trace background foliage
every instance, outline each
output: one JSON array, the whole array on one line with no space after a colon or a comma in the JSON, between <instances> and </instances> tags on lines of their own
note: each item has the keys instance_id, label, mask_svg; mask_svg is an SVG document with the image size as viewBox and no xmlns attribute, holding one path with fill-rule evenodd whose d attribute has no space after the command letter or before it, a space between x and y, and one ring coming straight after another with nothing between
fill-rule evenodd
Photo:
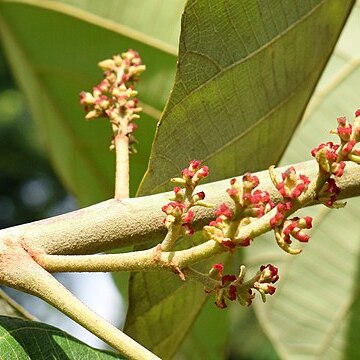
<instances>
[{"instance_id":1,"label":"background foliage","mask_svg":"<svg viewBox=\"0 0 360 360\"><path fill-rule=\"evenodd\" d=\"M299 121L350 9L353 1L303 1L295 3L238 1L223 2L188 1L182 21L178 68L175 76L178 38L183 1L138 1L135 9L131 1L108 1L106 6L96 1L0 1L0 32L2 41L15 75L27 98L46 144L47 153L61 178L82 206L111 197L113 177L113 155L108 150L110 132L105 122L85 123L77 94L98 82L101 74L95 67L96 62L128 48L134 48L140 52L148 68L142 79L139 90L144 112L138 134L140 153L132 158L132 190L134 194L147 165L153 135L175 77L175 84L159 124L148 169L139 194L162 191L168 178L175 175L191 158L199 158L211 166L213 180L262 169L278 161ZM312 242L300 258L283 258L271 240L260 239L237 260L255 266L264 261L279 264L284 275L282 286L270 303L256 307L257 316L262 320L262 330L251 311L233 307L231 322L226 313L207 306L181 350L187 357L202 353L207 359L225 356L256 358L277 358L276 352L284 358L306 355L339 358L340 354L357 354L351 343L353 330L358 328L357 301L358 240L351 215L358 204L354 202L339 216L315 208L311 212L320 214ZM174 353L196 318L205 299L199 286L181 284L169 276L140 274L133 277L130 289L131 306L126 330L146 345L166 357ZM335 116L348 114L357 107L354 89L358 78L359 50L350 40L344 38L338 51L333 57L300 129L283 157L284 164L308 159L308 149L324 139L322 134L333 127ZM23 134L30 130L28 121L19 119L6 125L12 128L14 141L24 146ZM15 162L8 158L5 169L22 184L24 174L16 174ZM67 196L55 180L50 180L56 202ZM358 30L359 5L353 11L349 38ZM3 104L19 109L19 100L5 92ZM327 218L339 228L343 226L342 237L335 236ZM12 177L8 177L3 187L8 193L1 198L10 199L8 189ZM251 346L251 339L261 339L263 346ZM240 327L242 336L232 336ZM25 147L24 155L34 154ZM21 208L17 202L8 208ZM325 263L313 267L321 258Z\"/></svg>"}]
</instances>

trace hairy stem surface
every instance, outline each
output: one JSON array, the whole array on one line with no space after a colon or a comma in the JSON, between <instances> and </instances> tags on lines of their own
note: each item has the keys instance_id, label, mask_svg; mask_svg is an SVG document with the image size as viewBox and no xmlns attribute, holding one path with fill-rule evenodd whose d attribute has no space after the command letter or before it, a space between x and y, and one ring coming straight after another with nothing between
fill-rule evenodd
<instances>
[{"instance_id":1,"label":"hairy stem surface","mask_svg":"<svg viewBox=\"0 0 360 360\"><path fill-rule=\"evenodd\" d=\"M155 195L131 199L115 200L110 200L60 216L6 229L0 230L0 242L11 239L20 243L35 254L45 253L50 254L90 254L147 242L159 242L166 235L166 228L162 222L164 215L161 210L162 206L167 203L171 193L162 193ZM336 181L341 189L338 199L360 195L360 166L349 163L343 176ZM198 188L206 193L206 200L218 206L221 202L228 201L226 190L229 186L229 179L200 186ZM195 214L194 229L199 230L214 217L214 210L207 207L194 208ZM281 197L269 178L267 170L255 174L260 178L260 188L269 192L274 201L279 201ZM296 170L313 179L318 171L318 164L314 161L303 162L295 165ZM277 169L278 172L285 171L286 167ZM227 203L232 206L231 202Z\"/></svg>"}]
</instances>

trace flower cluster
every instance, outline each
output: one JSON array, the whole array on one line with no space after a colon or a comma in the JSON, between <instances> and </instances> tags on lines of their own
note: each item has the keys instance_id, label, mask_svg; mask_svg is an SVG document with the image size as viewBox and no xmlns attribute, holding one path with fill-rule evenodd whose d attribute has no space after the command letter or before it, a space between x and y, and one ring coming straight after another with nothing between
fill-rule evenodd
<instances>
[{"instance_id":1,"label":"flower cluster","mask_svg":"<svg viewBox=\"0 0 360 360\"><path fill-rule=\"evenodd\" d=\"M320 170L330 175L340 177L343 175L345 167L345 161L352 161L360 165L360 150L354 148L360 140L360 110L355 111L355 119L353 124L348 123L345 117L340 117L337 119L338 123L337 129L331 131L332 134L337 134L340 140L340 145L336 145L331 142L324 143L313 149L311 153L316 159L319 164Z\"/></svg>"},{"instance_id":2,"label":"flower cluster","mask_svg":"<svg viewBox=\"0 0 360 360\"><path fill-rule=\"evenodd\" d=\"M331 142L324 143L313 149L311 153L315 158L319 164L320 172L328 176L324 184L318 193L317 198L320 202L329 207L342 207L346 204L344 203L337 202L337 196L340 192L340 188L336 185L336 180L330 176L340 177L343 175L346 164L346 161L352 161L360 165L360 150L354 148L360 140L360 109L355 112L355 119L353 124L348 123L345 117L341 117L337 118L338 126L335 130L330 131L330 133L338 135L341 144L335 144Z\"/></svg>"},{"instance_id":3,"label":"flower cluster","mask_svg":"<svg viewBox=\"0 0 360 360\"><path fill-rule=\"evenodd\" d=\"M129 137L130 145L136 141L132 134L137 127L134 121L139 118L138 114L142 109L138 106L137 91L134 90L133 85L138 79L139 74L145 70L145 66L142 63L139 54L133 50L129 50L121 55L116 55L111 59L101 61L98 65L104 72L104 79L97 85L93 89L92 93L88 92L81 92L80 97L80 103L84 106L87 113L85 118L89 120L104 117L108 118L112 124L113 130L115 136L120 133Z\"/></svg>"},{"instance_id":4,"label":"flower cluster","mask_svg":"<svg viewBox=\"0 0 360 360\"><path fill-rule=\"evenodd\" d=\"M301 174L297 174L294 167L289 167L285 172L281 174L282 178L282 181L278 181L276 177L273 173L273 166L269 169L271 177L273 182L277 189L283 197L285 199L295 199L299 197L303 192L307 190L310 181L307 176Z\"/></svg>"},{"instance_id":5,"label":"flower cluster","mask_svg":"<svg viewBox=\"0 0 360 360\"><path fill-rule=\"evenodd\" d=\"M211 239L216 241L225 247L231 252L233 252L233 250L237 245L233 239L227 235L230 228L232 222L233 214L232 210L225 204L223 202L215 211L216 219L203 228L203 232L206 238ZM246 246L250 244L251 239L246 239L238 245Z\"/></svg>"},{"instance_id":6,"label":"flower cluster","mask_svg":"<svg viewBox=\"0 0 360 360\"><path fill-rule=\"evenodd\" d=\"M340 188L338 187L334 178L328 178L325 183L320 190L317 196L317 198L320 202L328 207L332 208L333 207L342 207L346 204L335 201L337 200L337 196L340 192Z\"/></svg>"},{"instance_id":7,"label":"flower cluster","mask_svg":"<svg viewBox=\"0 0 360 360\"><path fill-rule=\"evenodd\" d=\"M182 177L172 179L172 182L176 182L179 186L174 186L174 196L168 204L162 207L162 210L166 215L164 222L168 229L173 226L181 226L185 234L191 235L195 232L191 226L191 224L194 218L194 212L190 209L194 206L212 206L204 201L205 193L201 192L194 193L195 187L199 184L200 180L208 176L209 171L207 166L201 166L201 162L198 160L194 160L190 162L189 166L182 171Z\"/></svg>"},{"instance_id":8,"label":"flower cluster","mask_svg":"<svg viewBox=\"0 0 360 360\"><path fill-rule=\"evenodd\" d=\"M301 242L309 242L310 236L304 232L304 229L312 229L312 219L309 215L303 218L295 217L291 219L287 219L283 222L281 226L274 226L275 237L278 245L284 250L289 253L293 255L299 254L303 250L299 249L294 249L290 247L292 241L290 235L295 239Z\"/></svg>"},{"instance_id":9,"label":"flower cluster","mask_svg":"<svg viewBox=\"0 0 360 360\"><path fill-rule=\"evenodd\" d=\"M270 225L274 230L277 243L282 249L291 254L297 254L301 252L301 250L292 249L290 246L292 242L291 237L292 237L301 242L307 242L310 237L302 230L312 228L312 217L306 217L301 219L296 217L291 219L287 219L288 212L292 209L293 203L297 199L307 190L310 183L310 180L304 175L297 173L294 167L289 167L286 171L281 174L282 180L279 182L274 172L274 167L270 167L269 171L271 179L277 189L284 199L276 205L276 212L273 217L270 218Z\"/></svg>"},{"instance_id":10,"label":"flower cluster","mask_svg":"<svg viewBox=\"0 0 360 360\"><path fill-rule=\"evenodd\" d=\"M237 246L248 246L252 242L250 238L235 240L239 230L243 226L248 224L254 219L262 216L274 207L269 195L266 191L254 190L259 184L259 178L250 174L245 174L240 185L235 178L230 181L231 186L227 191L234 204L234 212L224 203L219 206L215 211L216 219L210 222L209 225L204 227L204 235L208 238L217 241L231 252Z\"/></svg>"},{"instance_id":11,"label":"flower cluster","mask_svg":"<svg viewBox=\"0 0 360 360\"><path fill-rule=\"evenodd\" d=\"M195 232L190 225L193 220L194 216L194 212L188 209L186 205L180 202L173 201L162 207L162 211L166 214L164 221L164 223L168 229L171 225L182 225L187 235L191 235Z\"/></svg>"},{"instance_id":12,"label":"flower cluster","mask_svg":"<svg viewBox=\"0 0 360 360\"><path fill-rule=\"evenodd\" d=\"M345 167L345 162L341 160L341 156L338 152L340 145L335 144L332 142L328 142L319 145L318 147L313 149L311 153L315 158L319 164L320 169L324 172L331 175L332 174L339 177L343 175Z\"/></svg>"},{"instance_id":13,"label":"flower cluster","mask_svg":"<svg viewBox=\"0 0 360 360\"><path fill-rule=\"evenodd\" d=\"M243 176L241 186L234 177L230 182L231 187L226 191L234 202L235 206L235 211L238 211L244 217L258 218L262 216L274 207L274 203L270 200L270 196L268 192L254 189L259 185L259 179L255 176L248 173Z\"/></svg>"},{"instance_id":14,"label":"flower cluster","mask_svg":"<svg viewBox=\"0 0 360 360\"><path fill-rule=\"evenodd\" d=\"M193 191L195 188L203 178L207 177L209 173L209 170L207 166L201 166L201 162L198 160L194 160L192 161L191 161L188 167L183 170L182 169L181 178L172 178L171 181L180 185L184 187L189 191Z\"/></svg>"},{"instance_id":15,"label":"flower cluster","mask_svg":"<svg viewBox=\"0 0 360 360\"><path fill-rule=\"evenodd\" d=\"M236 300L243 306L250 306L255 296L254 290L256 290L261 296L264 303L266 300L266 295L272 295L275 293L276 289L273 284L279 279L278 268L270 264L266 265L267 266L262 265L254 277L244 282L245 274L245 266L240 266L240 272L238 276L232 275L223 275L223 264L214 264L209 273L209 277L219 281L218 282L214 289L205 289L205 293L210 293L215 292L216 299L215 304L220 308L227 308L227 300L233 301Z\"/></svg>"}]
</instances>

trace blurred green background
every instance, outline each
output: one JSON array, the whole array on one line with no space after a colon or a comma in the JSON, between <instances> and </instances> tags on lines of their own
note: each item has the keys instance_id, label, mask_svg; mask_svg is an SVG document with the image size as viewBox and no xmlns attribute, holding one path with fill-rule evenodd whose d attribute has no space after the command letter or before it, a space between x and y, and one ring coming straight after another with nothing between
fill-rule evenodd
<instances>
[{"instance_id":1,"label":"blurred green background","mask_svg":"<svg viewBox=\"0 0 360 360\"><path fill-rule=\"evenodd\" d=\"M76 205L74 200L66 191L56 176L44 151L24 98L17 88L5 60L1 46L0 49L0 149L1 153L0 162L0 228L3 228L48 217L75 209Z\"/></svg>"}]
</instances>

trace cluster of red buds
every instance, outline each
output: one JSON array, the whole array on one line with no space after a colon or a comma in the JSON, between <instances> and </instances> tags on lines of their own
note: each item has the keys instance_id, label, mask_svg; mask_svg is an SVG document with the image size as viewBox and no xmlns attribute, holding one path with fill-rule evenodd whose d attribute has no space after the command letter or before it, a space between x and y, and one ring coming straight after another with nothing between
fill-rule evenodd
<instances>
[{"instance_id":1,"label":"cluster of red buds","mask_svg":"<svg viewBox=\"0 0 360 360\"><path fill-rule=\"evenodd\" d=\"M120 55L116 55L109 59L99 62L99 66L104 72L104 79L97 85L93 88L93 92L81 92L80 97L80 103L84 106L87 113L85 118L89 120L104 117L109 119L112 125L114 136L120 133L129 137L130 150L134 150L131 145L136 141L132 134L137 127L135 120L139 118L138 114L142 109L138 106L137 91L135 91L133 85L138 79L139 74L145 70L145 68L138 53L132 49ZM113 142L111 148L115 147Z\"/></svg>"},{"instance_id":2,"label":"cluster of red buds","mask_svg":"<svg viewBox=\"0 0 360 360\"><path fill-rule=\"evenodd\" d=\"M298 175L294 167L289 167L286 171L281 174L282 180L279 182L274 172L274 167L270 167L269 172L271 179L275 186L284 199L276 205L276 213L270 220L270 225L274 230L277 243L282 249L293 255L301 253L301 249L294 249L290 246L292 243L291 237L301 242L308 242L310 238L303 230L312 228L312 218L307 216L308 217L301 218L295 217L291 219L287 219L287 213L291 210L293 202L301 196L308 188L310 181L305 175L299 174Z\"/></svg>"},{"instance_id":3,"label":"cluster of red buds","mask_svg":"<svg viewBox=\"0 0 360 360\"><path fill-rule=\"evenodd\" d=\"M168 229L172 225L182 225L187 235L193 235L194 231L191 226L191 222L193 221L194 216L194 212L191 210L183 203L175 201L173 201L162 207L162 211L166 214L164 221L164 223Z\"/></svg>"},{"instance_id":4,"label":"cluster of red buds","mask_svg":"<svg viewBox=\"0 0 360 360\"><path fill-rule=\"evenodd\" d=\"M303 192L307 190L310 181L307 176L301 174L297 174L294 167L289 167L285 172L281 174L282 178L282 181L278 181L273 171L273 165L269 170L271 178L275 186L280 193L284 199L295 199L299 197Z\"/></svg>"},{"instance_id":5,"label":"cluster of red buds","mask_svg":"<svg viewBox=\"0 0 360 360\"><path fill-rule=\"evenodd\" d=\"M214 240L229 249L231 253L236 246L248 246L252 242L250 238L235 240L239 230L242 226L249 224L253 219L261 217L275 206L273 203L268 192L254 189L259 185L259 178L250 174L245 174L240 185L235 178L230 181L231 186L227 191L234 204L234 212L224 203L219 206L215 211L216 219L210 222L209 225L204 227L204 234L206 238Z\"/></svg>"},{"instance_id":6,"label":"cluster of red buds","mask_svg":"<svg viewBox=\"0 0 360 360\"><path fill-rule=\"evenodd\" d=\"M207 166L201 166L201 162L198 160L194 160L190 162L189 167L182 170L181 177L171 179L171 182L178 184L180 186L185 188L188 192L192 192L203 178L207 177L209 173L209 170Z\"/></svg>"},{"instance_id":7,"label":"cluster of red buds","mask_svg":"<svg viewBox=\"0 0 360 360\"><path fill-rule=\"evenodd\" d=\"M205 289L205 293L210 293L215 292L216 299L215 304L220 308L227 308L227 300L233 301L236 300L243 306L250 306L255 296L254 289L261 295L263 302L266 302L266 295L273 295L276 289L273 284L279 279L278 268L270 264L266 265L267 266L262 265L254 277L246 281L244 281L246 271L244 266L240 266L240 272L238 276L234 275L223 275L223 264L214 264L209 273L209 277L218 281L218 283L214 289Z\"/></svg>"},{"instance_id":8,"label":"cluster of red buds","mask_svg":"<svg viewBox=\"0 0 360 360\"><path fill-rule=\"evenodd\" d=\"M339 177L343 175L345 167L345 161L352 161L360 165L360 150L355 149L355 145L360 141L360 109L355 112L355 119L353 124L348 123L345 117L340 117L337 119L338 123L337 129L331 131L332 134L337 134L340 140L340 145L336 145L331 142L324 143L313 149L311 153L316 159L319 164L320 171Z\"/></svg>"},{"instance_id":9,"label":"cluster of red buds","mask_svg":"<svg viewBox=\"0 0 360 360\"><path fill-rule=\"evenodd\" d=\"M337 200L337 196L340 192L340 188L338 187L334 178L328 178L322 188L320 190L317 196L317 199L322 203L328 207L333 208L337 208L342 207L346 204L335 201Z\"/></svg>"},{"instance_id":10,"label":"cluster of red buds","mask_svg":"<svg viewBox=\"0 0 360 360\"><path fill-rule=\"evenodd\" d=\"M292 242L290 235L295 239L301 242L309 242L310 236L304 232L304 229L312 229L312 218L309 216L307 216L303 218L296 217L289 219L284 220L280 226L274 226L275 237L278 245L284 250L290 254L295 255L301 253L302 249L294 249L290 246Z\"/></svg>"},{"instance_id":11,"label":"cluster of red buds","mask_svg":"<svg viewBox=\"0 0 360 360\"><path fill-rule=\"evenodd\" d=\"M315 158L319 164L320 173L324 174L329 176L321 190L319 192L317 198L320 202L329 207L342 207L346 204L337 202L336 200L340 190L336 183L336 180L330 176L340 177L343 175L347 161L351 161L360 164L360 150L355 148L356 144L360 142L360 109L355 112L355 118L353 124L348 123L345 117L340 117L337 119L338 125L337 129L331 131L330 133L338 135L341 144L334 144L331 142L324 143L313 149L311 153Z\"/></svg>"},{"instance_id":12,"label":"cluster of red buds","mask_svg":"<svg viewBox=\"0 0 360 360\"><path fill-rule=\"evenodd\" d=\"M193 193L196 187L202 179L208 176L209 171L207 166L201 166L201 162L198 160L194 160L190 162L189 166L182 171L182 178L174 178L170 180L179 186L174 187L174 196L168 204L162 207L162 210L166 215L164 222L168 229L172 226L181 226L185 234L192 235L194 231L191 225L194 218L194 212L190 209L194 206L205 206L207 207L212 206L204 201L205 193L201 192Z\"/></svg>"}]
</instances>

